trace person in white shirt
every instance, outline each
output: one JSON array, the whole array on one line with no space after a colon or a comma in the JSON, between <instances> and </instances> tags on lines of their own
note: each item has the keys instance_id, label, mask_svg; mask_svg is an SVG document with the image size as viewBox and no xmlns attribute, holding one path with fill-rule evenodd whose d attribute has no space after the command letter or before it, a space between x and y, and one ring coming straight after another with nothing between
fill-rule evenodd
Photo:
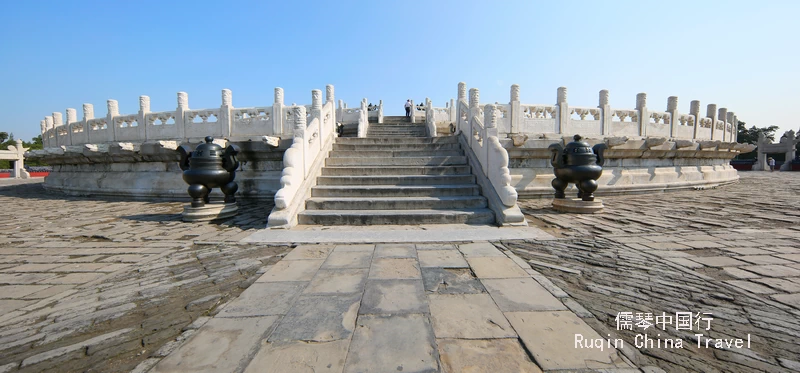
<instances>
[{"instance_id":1,"label":"person in white shirt","mask_svg":"<svg viewBox=\"0 0 800 373\"><path fill-rule=\"evenodd\" d=\"M775 164L775 160L774 159L770 157L768 160L768 164L771 172L774 171Z\"/></svg>"},{"instance_id":2,"label":"person in white shirt","mask_svg":"<svg viewBox=\"0 0 800 373\"><path fill-rule=\"evenodd\" d=\"M411 109L412 105L410 99L405 103L405 109L406 115L404 115L408 118L410 118L411 113Z\"/></svg>"}]
</instances>

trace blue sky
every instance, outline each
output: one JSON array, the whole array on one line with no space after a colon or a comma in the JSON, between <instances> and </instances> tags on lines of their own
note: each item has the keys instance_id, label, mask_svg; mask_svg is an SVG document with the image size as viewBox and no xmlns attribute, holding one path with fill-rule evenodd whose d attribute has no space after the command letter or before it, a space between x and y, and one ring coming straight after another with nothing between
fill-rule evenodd
<instances>
[{"instance_id":1,"label":"blue sky","mask_svg":"<svg viewBox=\"0 0 800 373\"><path fill-rule=\"evenodd\" d=\"M355 107L363 96L373 103L384 100L387 115L401 115L404 100L431 98L436 107L455 97L459 80L481 90L481 102L508 102L510 84L520 84L522 103L554 104L557 86L569 88L569 103L576 106L596 106L599 89L610 89L611 107L634 108L636 93L648 92L648 108L665 111L667 96L678 95L680 112L688 112L690 100L700 99L703 113L708 102L730 109L749 125L779 125L782 131L800 128L794 110L800 100L799 1L530 1L486 2L452 1L411 2L395 1L322 2L158 1L10 1L2 5L0 28L0 129L27 140L39 134L39 121L53 112L76 108L80 119L82 103L94 103L96 117L105 115L107 98L119 100L121 114L138 112L138 95L150 95L152 111L174 110L177 91L188 91L190 108L219 107L221 88L232 89L234 107L271 106L274 86L285 88L286 103L310 103L310 91L334 83L337 97Z\"/></svg>"}]
</instances>

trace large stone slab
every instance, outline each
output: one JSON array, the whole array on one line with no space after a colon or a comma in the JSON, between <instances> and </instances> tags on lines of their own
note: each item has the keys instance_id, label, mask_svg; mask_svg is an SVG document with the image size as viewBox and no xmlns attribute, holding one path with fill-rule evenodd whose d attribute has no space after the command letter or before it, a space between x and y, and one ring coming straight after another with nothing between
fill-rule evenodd
<instances>
[{"instance_id":1,"label":"large stone slab","mask_svg":"<svg viewBox=\"0 0 800 373\"><path fill-rule=\"evenodd\" d=\"M793 294L784 294L772 295L771 297L775 300L800 310L800 293L795 293Z\"/></svg>"},{"instance_id":2,"label":"large stone slab","mask_svg":"<svg viewBox=\"0 0 800 373\"><path fill-rule=\"evenodd\" d=\"M431 267L431 268L421 268L425 291L429 293L446 294L470 294L485 293L486 291L482 283L478 279L474 277L469 269L448 269Z\"/></svg>"},{"instance_id":3,"label":"large stone slab","mask_svg":"<svg viewBox=\"0 0 800 373\"><path fill-rule=\"evenodd\" d=\"M320 269L308 286L305 291L306 294L337 294L360 293L363 291L365 281L369 270L365 268L354 269L334 269L332 270Z\"/></svg>"},{"instance_id":4,"label":"large stone slab","mask_svg":"<svg viewBox=\"0 0 800 373\"><path fill-rule=\"evenodd\" d=\"M349 338L352 333L359 305L361 294L354 294L350 295L302 295L280 322L269 338L269 342L303 341L326 342L345 339Z\"/></svg>"},{"instance_id":5,"label":"large stone slab","mask_svg":"<svg viewBox=\"0 0 800 373\"><path fill-rule=\"evenodd\" d=\"M335 251L331 253L321 267L323 269L355 268L369 268L372 260L372 250L368 251Z\"/></svg>"},{"instance_id":6,"label":"large stone slab","mask_svg":"<svg viewBox=\"0 0 800 373\"><path fill-rule=\"evenodd\" d=\"M260 341L266 336L278 317L273 315L264 317L228 319L230 318L217 318L209 321L192 337L184 344L156 365L150 372L154 373L175 372L217 372L224 373L236 371L243 368L260 345Z\"/></svg>"},{"instance_id":7,"label":"large stone slab","mask_svg":"<svg viewBox=\"0 0 800 373\"><path fill-rule=\"evenodd\" d=\"M692 260L701 264L712 267L729 267L742 266L749 265L749 263L741 261L731 257L721 256L716 256L714 257L695 257L689 258Z\"/></svg>"},{"instance_id":8,"label":"large stone slab","mask_svg":"<svg viewBox=\"0 0 800 373\"><path fill-rule=\"evenodd\" d=\"M333 252L351 252L355 251L374 252L375 245L369 244L352 244L348 245L336 245Z\"/></svg>"},{"instance_id":9,"label":"large stone slab","mask_svg":"<svg viewBox=\"0 0 800 373\"><path fill-rule=\"evenodd\" d=\"M314 260L325 259L333 249L333 246L315 245L301 245L292 250L283 260Z\"/></svg>"},{"instance_id":10,"label":"large stone slab","mask_svg":"<svg viewBox=\"0 0 800 373\"><path fill-rule=\"evenodd\" d=\"M429 311L425 294L422 280L369 280L366 286L359 311L359 314L395 314L418 313L428 313Z\"/></svg>"},{"instance_id":11,"label":"large stone slab","mask_svg":"<svg viewBox=\"0 0 800 373\"><path fill-rule=\"evenodd\" d=\"M505 315L519 334L524 344L531 353L539 366L544 370L563 370L632 368L619 357L615 349L583 348L576 348L576 335L586 339L601 339L600 335L584 322L570 311L547 311L543 312L507 312Z\"/></svg>"},{"instance_id":12,"label":"large stone slab","mask_svg":"<svg viewBox=\"0 0 800 373\"><path fill-rule=\"evenodd\" d=\"M339 340L330 342L312 343L304 342L270 343L264 344L250 363L244 373L283 373L287 372L298 373L341 373L344 367L350 340Z\"/></svg>"},{"instance_id":13,"label":"large stone slab","mask_svg":"<svg viewBox=\"0 0 800 373\"><path fill-rule=\"evenodd\" d=\"M374 259L369 273L369 279L416 279L421 277L419 266L416 259Z\"/></svg>"},{"instance_id":14,"label":"large stone slab","mask_svg":"<svg viewBox=\"0 0 800 373\"><path fill-rule=\"evenodd\" d=\"M488 294L453 294L449 295L437 294L431 294L428 298L435 335L439 338L482 339L485 338L512 338L517 336L500 310Z\"/></svg>"},{"instance_id":15,"label":"large stone slab","mask_svg":"<svg viewBox=\"0 0 800 373\"><path fill-rule=\"evenodd\" d=\"M533 279L529 277L527 278L501 279L485 279L481 280L491 296L501 310L505 312L512 311L535 311L564 310L568 309L560 301Z\"/></svg>"},{"instance_id":16,"label":"large stone slab","mask_svg":"<svg viewBox=\"0 0 800 373\"><path fill-rule=\"evenodd\" d=\"M499 256L505 257L505 255L493 245L488 242L476 242L474 243L464 244L458 245L458 248L467 258L472 257Z\"/></svg>"},{"instance_id":17,"label":"large stone slab","mask_svg":"<svg viewBox=\"0 0 800 373\"><path fill-rule=\"evenodd\" d=\"M495 278L521 278L530 277L530 275L512 260L504 255L501 257L467 257L468 262L478 278L484 279Z\"/></svg>"},{"instance_id":18,"label":"large stone slab","mask_svg":"<svg viewBox=\"0 0 800 373\"><path fill-rule=\"evenodd\" d=\"M505 339L474 340L452 339L437 339L442 371L446 373L477 372L508 373L535 373L542 372L540 368L531 361L517 339Z\"/></svg>"},{"instance_id":19,"label":"large stone slab","mask_svg":"<svg viewBox=\"0 0 800 373\"><path fill-rule=\"evenodd\" d=\"M363 315L359 316L356 329L352 340L344 372L438 372L438 365L433 334L430 323L424 315L416 314L406 315Z\"/></svg>"},{"instance_id":20,"label":"large stone slab","mask_svg":"<svg viewBox=\"0 0 800 373\"><path fill-rule=\"evenodd\" d=\"M796 277L800 276L800 269L796 269L791 267L780 265L760 265L758 266L752 266L742 267L742 269L767 277Z\"/></svg>"},{"instance_id":21,"label":"large stone slab","mask_svg":"<svg viewBox=\"0 0 800 373\"><path fill-rule=\"evenodd\" d=\"M418 252L419 262L421 267L431 267L454 268L466 268L470 267L459 250L425 250Z\"/></svg>"},{"instance_id":22,"label":"large stone slab","mask_svg":"<svg viewBox=\"0 0 800 373\"><path fill-rule=\"evenodd\" d=\"M278 282L274 283L255 283L249 287L236 299L223 308L217 317L252 317L257 316L280 315L286 314L289 310L291 306L306 286L308 282Z\"/></svg>"},{"instance_id":23,"label":"large stone slab","mask_svg":"<svg viewBox=\"0 0 800 373\"><path fill-rule=\"evenodd\" d=\"M375 251L375 258L416 258L416 250L414 244L377 244Z\"/></svg>"},{"instance_id":24,"label":"large stone slab","mask_svg":"<svg viewBox=\"0 0 800 373\"><path fill-rule=\"evenodd\" d=\"M325 260L281 260L270 268L266 273L259 278L256 282L279 282L290 281L294 282L299 281L310 281Z\"/></svg>"}]
</instances>

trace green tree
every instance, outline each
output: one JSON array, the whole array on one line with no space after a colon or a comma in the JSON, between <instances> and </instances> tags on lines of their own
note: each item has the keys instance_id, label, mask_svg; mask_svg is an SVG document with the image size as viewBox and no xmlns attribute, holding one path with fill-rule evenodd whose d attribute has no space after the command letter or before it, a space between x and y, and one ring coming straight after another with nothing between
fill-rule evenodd
<instances>
[{"instance_id":1,"label":"green tree","mask_svg":"<svg viewBox=\"0 0 800 373\"><path fill-rule=\"evenodd\" d=\"M0 143L4 142L9 138L9 134L6 132L0 132Z\"/></svg>"},{"instance_id":2,"label":"green tree","mask_svg":"<svg viewBox=\"0 0 800 373\"><path fill-rule=\"evenodd\" d=\"M772 142L775 140L775 133L780 127L773 125L768 127L762 128L758 128L753 125L750 129L746 128L746 123L742 121L738 121L737 126L738 133L737 138L738 143L747 143L757 145L759 133L763 133L766 139Z\"/></svg>"}]
</instances>

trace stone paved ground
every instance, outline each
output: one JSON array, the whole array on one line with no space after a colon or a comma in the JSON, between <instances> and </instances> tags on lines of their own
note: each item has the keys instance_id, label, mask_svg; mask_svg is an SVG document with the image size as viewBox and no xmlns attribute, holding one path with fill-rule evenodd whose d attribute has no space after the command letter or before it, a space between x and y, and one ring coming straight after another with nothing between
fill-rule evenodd
<instances>
[{"instance_id":1,"label":"stone paved ground","mask_svg":"<svg viewBox=\"0 0 800 373\"><path fill-rule=\"evenodd\" d=\"M743 172L740 183L711 190L635 196L603 198L606 213L590 216L560 214L547 209L548 200L524 201L524 210L541 226L561 236L561 240L546 242L505 242L506 246L551 280L590 312L589 323L602 335L618 336L630 346L635 346L637 334L646 334L652 339L681 338L684 342L684 349L650 347L625 349L625 353L638 366L654 365L669 371L800 371L800 207L800 173ZM619 312L670 314L689 311L711 319L709 331L704 319L691 330L655 327L618 331L616 319ZM750 334L751 348L705 348L706 338L744 338ZM698 338L703 348L697 348Z\"/></svg>"},{"instance_id":2,"label":"stone paved ground","mask_svg":"<svg viewBox=\"0 0 800 373\"><path fill-rule=\"evenodd\" d=\"M523 240L453 245L302 245L278 262L291 247L237 243L262 225L269 207L247 202L233 225L184 224L179 221L180 203L121 202L43 195L37 183L0 188L0 204L21 208L0 223L0 273L0 372L128 371L139 363L136 372L176 370L176 364L205 367L204 371L314 371L308 367L334 357L317 372L345 366L344 371L387 371L493 371L549 371L568 367L624 369L633 365L644 371L800 371L799 239L800 173L741 173L742 182L712 190L604 198L607 212L591 216L562 215L547 208L549 200L523 201L522 206L533 224L560 238L552 241ZM691 330L675 330L675 325L617 330L615 318L620 312L670 314L686 310L711 319L708 331L704 319ZM587 338L622 339L621 355L611 348L575 349L574 334ZM750 348L697 348L696 333L704 346L707 338L751 338ZM656 347L655 340L682 339L684 348ZM644 333L655 345L635 348Z\"/></svg>"},{"instance_id":3,"label":"stone paved ground","mask_svg":"<svg viewBox=\"0 0 800 373\"><path fill-rule=\"evenodd\" d=\"M180 221L181 203L169 202L153 203L74 198L45 194L39 180L23 181L4 180L0 187L0 203L6 212L0 222L0 318L0 372L17 371L29 372L128 371L150 356L159 354L161 346L181 335L182 331L234 297L259 277L264 266L278 261L292 247L277 245L237 244L238 240L264 225L264 212L272 206L255 202L241 202L242 212L231 224L188 224Z\"/></svg>"}]
</instances>

